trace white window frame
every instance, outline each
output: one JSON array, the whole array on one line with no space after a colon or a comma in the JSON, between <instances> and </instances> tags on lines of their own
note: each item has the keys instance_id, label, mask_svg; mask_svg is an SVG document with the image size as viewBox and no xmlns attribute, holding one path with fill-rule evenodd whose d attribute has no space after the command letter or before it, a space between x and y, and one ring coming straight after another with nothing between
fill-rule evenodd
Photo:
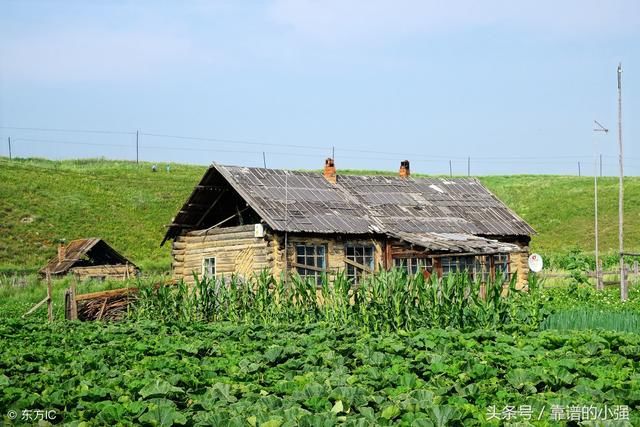
<instances>
[{"instance_id":1,"label":"white window frame","mask_svg":"<svg viewBox=\"0 0 640 427\"><path fill-rule=\"evenodd\" d=\"M217 261L215 256L208 256L203 258L202 263L202 277L205 278L214 278L216 277L217 269ZM211 276L208 274L207 265L206 266L208 260L213 260L213 275Z\"/></svg>"}]
</instances>

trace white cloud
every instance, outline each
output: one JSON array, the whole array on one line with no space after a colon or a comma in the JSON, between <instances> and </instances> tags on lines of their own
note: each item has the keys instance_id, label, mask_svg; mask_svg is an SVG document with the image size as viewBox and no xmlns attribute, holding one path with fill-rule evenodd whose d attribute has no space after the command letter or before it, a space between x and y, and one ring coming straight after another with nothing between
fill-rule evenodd
<instances>
[{"instance_id":1,"label":"white cloud","mask_svg":"<svg viewBox=\"0 0 640 427\"><path fill-rule=\"evenodd\" d=\"M291 27L297 32L320 42L337 43L374 39L418 33L427 34L449 33L488 26L496 26L548 35L567 37L590 35L607 36L636 32L640 26L640 2L629 0L548 0L526 1L490 0L332 0L274 0L270 13L275 22Z\"/></svg>"}]
</instances>

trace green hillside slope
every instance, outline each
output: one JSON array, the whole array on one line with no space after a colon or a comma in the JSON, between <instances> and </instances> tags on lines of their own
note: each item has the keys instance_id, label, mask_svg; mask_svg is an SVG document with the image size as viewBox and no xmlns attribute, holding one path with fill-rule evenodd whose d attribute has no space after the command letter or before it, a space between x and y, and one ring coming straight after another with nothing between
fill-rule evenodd
<instances>
[{"instance_id":1,"label":"green hillside slope","mask_svg":"<svg viewBox=\"0 0 640 427\"><path fill-rule=\"evenodd\" d=\"M128 162L97 160L63 161L0 159L0 269L36 269L55 253L57 239L70 240L83 237L102 237L134 262L146 269L169 268L169 245L159 247L165 228L203 174L206 167L171 164L170 173L161 164L157 173L151 172L151 164L136 165ZM480 178L485 185L533 226L538 232L532 243L533 250L549 255L562 253L576 247L588 252L593 250L593 178L554 176L497 176ZM601 250L615 253L617 246L617 180L613 178L600 178L601 236ZM625 186L625 207L626 247L634 251L640 250L640 178L627 178Z\"/></svg>"}]
</instances>

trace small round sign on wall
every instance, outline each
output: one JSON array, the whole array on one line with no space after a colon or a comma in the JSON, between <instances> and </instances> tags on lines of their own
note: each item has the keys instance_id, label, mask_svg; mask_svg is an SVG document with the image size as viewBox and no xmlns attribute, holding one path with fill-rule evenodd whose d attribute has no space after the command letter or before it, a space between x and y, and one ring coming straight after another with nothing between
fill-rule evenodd
<instances>
[{"instance_id":1,"label":"small round sign on wall","mask_svg":"<svg viewBox=\"0 0 640 427\"><path fill-rule=\"evenodd\" d=\"M531 271L536 273L540 272L543 268L543 261L542 257L538 254L534 253L529 256L528 260L528 264L529 268Z\"/></svg>"}]
</instances>

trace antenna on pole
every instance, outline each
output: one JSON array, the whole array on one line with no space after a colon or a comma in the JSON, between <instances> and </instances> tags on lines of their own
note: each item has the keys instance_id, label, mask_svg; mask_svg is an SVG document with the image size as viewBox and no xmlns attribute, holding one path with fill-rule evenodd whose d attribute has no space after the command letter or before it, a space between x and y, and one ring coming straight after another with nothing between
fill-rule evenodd
<instances>
[{"instance_id":1,"label":"antenna on pole","mask_svg":"<svg viewBox=\"0 0 640 427\"><path fill-rule=\"evenodd\" d=\"M624 194L623 179L624 175L623 166L623 152L622 129L622 68L620 62L617 68L617 70L618 104L618 131L619 153L619 166L620 170L619 183L619 238L620 260L620 284L621 300L625 302L628 298L628 290L625 278L624 263L623 220L623 208Z\"/></svg>"}]
</instances>

